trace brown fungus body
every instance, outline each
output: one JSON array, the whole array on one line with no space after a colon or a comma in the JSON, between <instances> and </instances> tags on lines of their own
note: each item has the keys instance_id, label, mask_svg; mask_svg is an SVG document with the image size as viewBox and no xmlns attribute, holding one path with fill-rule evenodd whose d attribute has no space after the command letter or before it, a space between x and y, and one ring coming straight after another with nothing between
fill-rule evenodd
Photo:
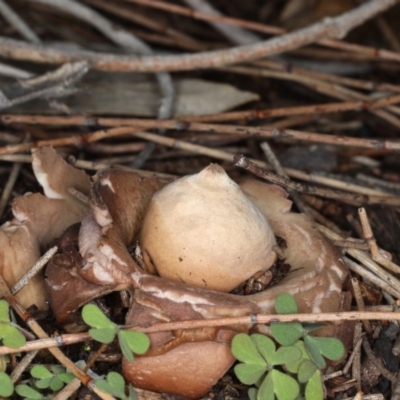
<instances>
[{"instance_id":1,"label":"brown fungus body","mask_svg":"<svg viewBox=\"0 0 400 400\"><path fill-rule=\"evenodd\" d=\"M291 204L282 188L250 179L241 185L242 189L229 180L218 187L226 185L232 195L239 192L244 204L250 204L260 221L268 219L274 233L284 239L288 246L284 251L284 256L291 265L291 272L272 288L250 296L238 296L186 284L180 279L172 280L150 274L142 270L132 258L127 247L136 238L152 196L169 182L153 178L144 179L134 172L108 169L97 174L91 193L91 212L81 227L79 233L66 232L60 254L54 257L47 270L47 287L50 293L50 304L58 321L67 328L80 329L81 321L72 317L79 314L79 307L97 297L114 290L128 289L132 292L132 302L125 322L129 325L149 325L160 322L247 316L259 313L272 313L275 297L284 292L291 293L298 303L300 312L341 311L342 285L347 273L338 253L318 232L310 221L303 215L290 212ZM122 370L125 378L139 388L177 395L188 398L199 398L210 390L217 380L227 371L234 361L230 349L230 342L236 332L249 332L251 323L247 325L158 332L149 334L151 347L148 353L135 359L133 363L123 358ZM340 336L340 328L346 324L327 324L324 335ZM229 255L233 246L230 240L232 233L228 229L226 241L225 255ZM187 192L192 189L191 179L185 176ZM173 233L180 232L180 224L171 227ZM71 296L72 291L78 287L79 295ZM204 190L196 190L200 196ZM157 269L162 265L155 261ZM231 219L232 213L224 216ZM217 172L223 177L228 177L223 173ZM150 262L149 270L155 266ZM142 243L144 253L147 247Z\"/></svg>"},{"instance_id":2,"label":"brown fungus body","mask_svg":"<svg viewBox=\"0 0 400 400\"><path fill-rule=\"evenodd\" d=\"M199 173L184 177L168 185L153 196L143 223L140 240L144 261L149 272L158 274L164 278L214 290L228 292L258 272L268 270L277 258L273 248L276 244L274 233L263 215L245 195L237 184L231 180L223 169L216 164L212 164Z\"/></svg>"},{"instance_id":3,"label":"brown fungus body","mask_svg":"<svg viewBox=\"0 0 400 400\"><path fill-rule=\"evenodd\" d=\"M67 227L75 223L81 221L88 212L88 206L77 199L68 192L72 187L85 195L89 195L90 179L85 172L77 169L68 164L50 147L32 149L32 163L34 174L43 188L44 194L36 193L28 193L23 196L15 198L12 204L13 219L0 227L0 273L9 287L15 284L38 260L41 254L47 247L51 241L59 237ZM42 273L38 273L17 295L18 300L27 308L33 305L42 310L48 309Z\"/></svg>"}]
</instances>

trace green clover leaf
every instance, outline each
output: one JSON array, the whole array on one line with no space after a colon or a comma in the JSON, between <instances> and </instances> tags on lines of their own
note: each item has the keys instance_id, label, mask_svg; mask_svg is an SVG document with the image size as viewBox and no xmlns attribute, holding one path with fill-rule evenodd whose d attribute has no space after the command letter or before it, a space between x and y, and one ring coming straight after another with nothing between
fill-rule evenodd
<instances>
[{"instance_id":1,"label":"green clover leaf","mask_svg":"<svg viewBox=\"0 0 400 400\"><path fill-rule=\"evenodd\" d=\"M0 396L6 398L10 397L14 391L14 385L10 377L4 372L0 372Z\"/></svg>"},{"instance_id":2,"label":"green clover leaf","mask_svg":"<svg viewBox=\"0 0 400 400\"><path fill-rule=\"evenodd\" d=\"M125 382L122 376L116 372L109 372L107 375L106 380L102 379L96 380L95 385L101 390L115 397L122 399L126 399L125 390Z\"/></svg>"},{"instance_id":3,"label":"green clover leaf","mask_svg":"<svg viewBox=\"0 0 400 400\"><path fill-rule=\"evenodd\" d=\"M130 362L134 362L134 357L133 353L141 355L145 353L149 349L150 345L150 340L148 336L142 332L134 331L120 330L118 334L119 343L123 354Z\"/></svg>"}]
</instances>

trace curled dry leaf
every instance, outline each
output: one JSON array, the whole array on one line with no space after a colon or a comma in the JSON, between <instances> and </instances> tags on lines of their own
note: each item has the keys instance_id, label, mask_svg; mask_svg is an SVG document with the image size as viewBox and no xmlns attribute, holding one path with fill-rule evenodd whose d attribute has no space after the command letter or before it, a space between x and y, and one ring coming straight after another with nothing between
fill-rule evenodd
<instances>
[{"instance_id":1,"label":"curled dry leaf","mask_svg":"<svg viewBox=\"0 0 400 400\"><path fill-rule=\"evenodd\" d=\"M10 287L28 271L40 257L41 251L51 241L60 236L67 227L82 220L88 211L88 207L68 193L68 188L73 187L88 195L90 188L90 179L84 172L76 169L69 165L50 148L40 148L32 152L34 173L43 188L45 196L38 193L25 195L17 198L13 201L12 208L14 219L4 224L0 229L0 271L6 282ZM43 276L36 276L18 293L17 297L26 308L34 304L40 309L47 309L43 280Z\"/></svg>"},{"instance_id":2,"label":"curled dry leaf","mask_svg":"<svg viewBox=\"0 0 400 400\"><path fill-rule=\"evenodd\" d=\"M291 265L291 271L284 279L273 287L257 294L246 296L240 296L189 285L179 280L175 281L151 274L138 266L127 249L138 236L148 206L154 194L171 181L154 177L143 178L136 173L119 169L110 169L99 172L95 177L91 192L90 211L80 215L80 219L84 219L79 229L71 228L65 233L61 242L62 251L50 263L46 271L50 303L56 317L67 329L76 330L80 328L78 320L73 317L80 306L96 297L114 290L129 289L133 293L131 306L126 318L127 324L151 324L157 322L244 316L254 313L273 313L274 301L278 293L287 292L293 294L302 312L340 311L342 284L347 274L338 253L318 232L305 216L290 212L291 204L284 189L250 179L238 185L223 180L228 179L215 165L211 169L222 175L223 183L232 189L229 193L242 199L240 204L250 208L252 213L261 219L262 233L266 217L275 234L283 238L288 245L283 254ZM137 357L133 363L123 359L123 372L126 378L136 386L144 389L175 394L190 398L197 398L206 393L234 362L230 349L230 342L234 334L251 329L249 325L154 333L150 334L151 348L146 355ZM192 184L204 171L196 177L183 178L185 191L192 190ZM146 231L145 227L142 238L143 249L147 252ZM48 185L58 193L62 191L51 185L52 180L48 177ZM329 325L330 334L335 334L337 326ZM31 227L29 231L40 244L37 234ZM152 260L159 260L158 255L151 250ZM256 270L268 268L267 263L263 267L257 266ZM263 251L272 250L270 243ZM225 256L229 259L230 251L226 250ZM162 266L156 261L157 270ZM66 201L65 197L56 201ZM211 185L212 192L217 189ZM203 186L202 190L210 190Z\"/></svg>"}]
</instances>

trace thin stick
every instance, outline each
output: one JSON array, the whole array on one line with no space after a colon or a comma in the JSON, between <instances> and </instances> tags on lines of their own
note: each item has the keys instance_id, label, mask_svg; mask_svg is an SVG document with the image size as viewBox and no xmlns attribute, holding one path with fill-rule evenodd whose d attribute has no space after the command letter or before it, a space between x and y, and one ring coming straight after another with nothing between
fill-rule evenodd
<instances>
[{"instance_id":1,"label":"thin stick","mask_svg":"<svg viewBox=\"0 0 400 400\"><path fill-rule=\"evenodd\" d=\"M0 12L5 19L20 33L22 37L31 42L36 44L40 44L41 42L40 38L36 35L34 31L22 20L17 13L2 0L0 0Z\"/></svg>"},{"instance_id":2,"label":"thin stick","mask_svg":"<svg viewBox=\"0 0 400 400\"><path fill-rule=\"evenodd\" d=\"M362 296L361 291L358 280L357 278L352 278L351 281L357 305L358 310L362 312L363 311L365 311L365 305ZM372 333L372 329L370 324L369 321L365 320L363 321L362 321L364 328L367 334L371 334Z\"/></svg>"},{"instance_id":3,"label":"thin stick","mask_svg":"<svg viewBox=\"0 0 400 400\"><path fill-rule=\"evenodd\" d=\"M198 51L205 50L205 46L201 43L188 35L180 31L157 19L152 18L137 9L132 9L132 7L112 2L112 3L105 0L86 0L86 2L110 13L126 20L150 29L159 33L165 38L165 35L172 37L177 45L191 50Z\"/></svg>"},{"instance_id":4,"label":"thin stick","mask_svg":"<svg viewBox=\"0 0 400 400\"><path fill-rule=\"evenodd\" d=\"M126 118L88 118L77 116L69 117L65 116L61 117L44 116L36 115L21 115L5 114L0 116L0 121L5 124L25 123L34 125L38 124L49 125L72 126L84 126L125 127L130 126L143 129L152 129L159 128L181 130L186 130L211 133L238 135L242 137L249 137L298 140L307 142L324 143L336 146L344 146L357 147L367 149L383 149L395 151L400 151L400 143L397 141L387 140L354 138L347 136L331 135L311 132L307 132L288 129L277 129L274 127L253 127L237 125L226 125L195 123L186 123L179 120L158 120ZM10 154L13 152L25 151L21 150L11 151L13 148L9 146L11 150L5 153L4 148L0 148L0 154Z\"/></svg>"},{"instance_id":5,"label":"thin stick","mask_svg":"<svg viewBox=\"0 0 400 400\"><path fill-rule=\"evenodd\" d=\"M358 92L336 84L328 83L314 77L300 75L284 71L275 71L263 69L258 69L246 67L241 67L234 66L232 67L225 67L224 70L248 75L263 76L299 82L317 92L322 93L330 97L341 99L345 101L350 100L355 100L368 101L369 97ZM400 121L396 117L384 110L380 109L379 110L371 109L368 111L379 117L395 126L395 127L400 128ZM387 108L392 112L392 106Z\"/></svg>"},{"instance_id":6,"label":"thin stick","mask_svg":"<svg viewBox=\"0 0 400 400\"><path fill-rule=\"evenodd\" d=\"M336 240L332 242L334 244L333 245L344 248L350 248L367 251L369 248L368 244L363 242L357 242L353 240L345 239L347 240Z\"/></svg>"},{"instance_id":7,"label":"thin stick","mask_svg":"<svg viewBox=\"0 0 400 400\"><path fill-rule=\"evenodd\" d=\"M248 316L207 319L201 319L159 323L151 325L139 325L132 327L126 326L122 328L148 333L168 331L182 329L193 329L207 327L218 327L232 325L241 325L252 326L255 324L268 324L276 322L325 322L344 321L373 320L400 320L400 312L382 312L368 311L362 312L357 311L353 312L324 313L316 314L287 314L283 315L269 314L253 314ZM53 338L48 338L30 342L18 349L8 348L4 346L0 346L0 355L26 351L48 348L51 351L58 350L54 347L91 340L89 333L80 333L78 334L66 334Z\"/></svg>"},{"instance_id":8,"label":"thin stick","mask_svg":"<svg viewBox=\"0 0 400 400\"><path fill-rule=\"evenodd\" d=\"M357 331L360 333L357 340L355 340L356 336L356 334L354 335L353 346L353 350L344 367L342 371L343 374L346 375L353 364L355 357L360 358L360 350L362 343L362 334L361 336L362 325L361 323L357 323L355 327L355 332Z\"/></svg>"},{"instance_id":9,"label":"thin stick","mask_svg":"<svg viewBox=\"0 0 400 400\"><path fill-rule=\"evenodd\" d=\"M9 348L5 346L0 346L0 355L21 352L28 352L53 347L59 347L82 342L92 340L91 336L87 333L78 333L76 334L68 334L58 335L50 338L46 338L35 340L29 341L23 346L17 349Z\"/></svg>"},{"instance_id":10,"label":"thin stick","mask_svg":"<svg viewBox=\"0 0 400 400\"><path fill-rule=\"evenodd\" d=\"M10 174L6 183L3 189L0 200L0 216L2 216L7 205L13 189L18 177L23 164L18 162L13 164Z\"/></svg>"},{"instance_id":11,"label":"thin stick","mask_svg":"<svg viewBox=\"0 0 400 400\"><path fill-rule=\"evenodd\" d=\"M75 378L54 396L53 400L66 400L71 399L73 394L78 390L82 383L79 379Z\"/></svg>"},{"instance_id":12,"label":"thin stick","mask_svg":"<svg viewBox=\"0 0 400 400\"><path fill-rule=\"evenodd\" d=\"M20 104L36 98L47 97L56 95L60 97L69 93L73 84L81 78L88 70L88 65L84 62L76 62L63 65L55 70L46 73L42 75L9 85L0 90L0 110L8 108L18 104Z\"/></svg>"},{"instance_id":13,"label":"thin stick","mask_svg":"<svg viewBox=\"0 0 400 400\"><path fill-rule=\"evenodd\" d=\"M273 173L266 170L242 155L236 155L234 158L234 165L238 166L268 181L279 185L289 189L294 190L300 193L305 193L333 199L338 199L343 201L347 201L352 203L357 202L374 204L374 203L390 205L400 205L400 198L392 197L392 198L381 196L373 196L353 194L336 190L324 189L295 182L282 177L280 177Z\"/></svg>"},{"instance_id":14,"label":"thin stick","mask_svg":"<svg viewBox=\"0 0 400 400\"><path fill-rule=\"evenodd\" d=\"M363 264L372 272L379 277L386 283L386 287L391 287L397 292L394 296L399 299L400 293L400 281L390 274L371 259L367 253L359 250L353 249L344 249L347 253ZM332 240L337 240L344 239L340 235L325 227L317 224L318 229L327 237Z\"/></svg>"},{"instance_id":15,"label":"thin stick","mask_svg":"<svg viewBox=\"0 0 400 400\"><path fill-rule=\"evenodd\" d=\"M40 350L35 350L27 353L23 358L13 370L10 375L10 377L13 383L17 382L22 374L30 364L32 361L36 356L39 351Z\"/></svg>"},{"instance_id":16,"label":"thin stick","mask_svg":"<svg viewBox=\"0 0 400 400\"><path fill-rule=\"evenodd\" d=\"M58 251L58 247L54 246L47 251L44 255L40 257L38 261L17 281L11 289L11 293L14 295L20 291L21 289L29 283L30 279L43 269L43 268L56 253Z\"/></svg>"},{"instance_id":17,"label":"thin stick","mask_svg":"<svg viewBox=\"0 0 400 400\"><path fill-rule=\"evenodd\" d=\"M358 211L364 235L364 237L369 245L372 257L372 259L389 270L397 274L400 274L400 267L389 259L383 256L379 250L370 225L368 219L365 209L360 207Z\"/></svg>"},{"instance_id":18,"label":"thin stick","mask_svg":"<svg viewBox=\"0 0 400 400\"><path fill-rule=\"evenodd\" d=\"M158 8L169 12L176 13L189 17L206 21L211 21L234 25L256 31L274 35L279 35L287 32L282 28L261 23L223 16L218 16L211 14L193 11L193 10L169 2L153 0L124 0L131 2L141 4L150 7ZM400 58L398 53L386 50L378 50L375 48L337 40L327 39L321 39L317 43L325 46L362 54L372 59L378 59L382 58L396 61L400 61Z\"/></svg>"},{"instance_id":19,"label":"thin stick","mask_svg":"<svg viewBox=\"0 0 400 400\"><path fill-rule=\"evenodd\" d=\"M345 262L349 269L363 277L384 291L389 293L398 299L400 299L400 292L395 289L391 288L386 281L370 272L363 267L356 263L352 260L346 257L344 257Z\"/></svg>"},{"instance_id":20,"label":"thin stick","mask_svg":"<svg viewBox=\"0 0 400 400\"><path fill-rule=\"evenodd\" d=\"M104 53L104 54L83 50L69 50L56 48L48 46L44 47L6 38L0 38L0 55L8 58L45 63L62 63L74 60L87 60L93 68L111 71L153 72L193 70L222 66L230 64L258 59L298 48L315 42L323 38L342 38L351 30L396 4L397 0L374 0L363 4L337 17L326 19L299 30L261 42L250 45L237 47L226 50L221 50L174 56L144 56L140 58Z\"/></svg>"},{"instance_id":21,"label":"thin stick","mask_svg":"<svg viewBox=\"0 0 400 400\"><path fill-rule=\"evenodd\" d=\"M242 28L233 25L229 25L219 22L209 21L212 26L221 33L233 43L239 45L245 45L254 43L262 40L257 36L251 32L247 31ZM210 14L212 15L221 16L223 15L205 0L184 0L184 2L197 12Z\"/></svg>"},{"instance_id":22,"label":"thin stick","mask_svg":"<svg viewBox=\"0 0 400 400\"><path fill-rule=\"evenodd\" d=\"M237 111L211 115L193 116L184 116L179 119L183 121L194 122L219 122L246 119L253 120L292 115L312 115L332 113L348 111L359 111L383 108L390 105L396 104L400 102L400 94L394 94L396 95L386 96L386 97L369 101L348 101L337 103L318 104L303 106L299 106L276 108L269 108L258 110Z\"/></svg>"}]
</instances>

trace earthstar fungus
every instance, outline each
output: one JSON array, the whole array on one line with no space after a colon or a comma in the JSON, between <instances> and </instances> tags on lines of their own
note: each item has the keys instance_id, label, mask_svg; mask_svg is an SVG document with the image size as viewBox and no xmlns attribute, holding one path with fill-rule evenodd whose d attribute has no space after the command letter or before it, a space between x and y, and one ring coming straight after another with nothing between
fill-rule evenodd
<instances>
[{"instance_id":1,"label":"earthstar fungus","mask_svg":"<svg viewBox=\"0 0 400 400\"><path fill-rule=\"evenodd\" d=\"M141 325L169 321L244 316L254 313L272 313L276 295L285 292L292 294L298 303L300 312L341 311L342 288L347 272L337 252L331 244L320 235L310 220L301 214L290 212L291 204L283 188L248 179L238 185L229 179L220 166L211 165L198 174L176 180L147 176L119 168L110 168L97 173L91 186L90 209L68 197L67 193L52 186L51 172L39 178L63 198L56 199L68 205L70 220L58 228L57 233L78 221L83 223L67 229L60 242L60 251L51 261L46 269L48 298L57 320L70 331L85 329L78 312L82 305L98 297L116 290L128 290L131 294L131 304L126 317L126 324ZM249 326L232 326L152 333L150 351L132 363L124 359L122 367L124 376L137 387L194 399L203 396L230 367L235 362L229 348L232 337L238 332L247 332L253 327ZM274 234L281 237L288 243L282 253L292 270L276 285L253 295L241 296L226 292L257 272L267 270L276 258ZM33 228L22 229L26 222L12 223L29 234L27 239L37 251L42 241ZM132 257L129 248L135 245L139 238L146 269ZM187 252L181 253L183 240L203 239L212 240L205 245L207 251L217 251L210 256L199 243L185 245ZM327 324L324 335L340 335L341 325ZM87 194L88 179L87 175L82 186L68 183ZM48 156L65 163L52 149L44 149ZM193 231L197 224L210 228L205 234ZM221 244L213 247L212 241L226 234ZM199 213L198 200L204 204L204 215ZM178 188L178 194L167 200L173 188ZM231 253L230 246L233 238L239 238ZM55 234L47 232L42 234L48 239ZM219 271L215 282L210 273ZM165 257L164 251L168 251L172 262ZM165 194L167 199L163 205L159 203ZM171 243L170 239L177 239L178 245ZM233 231L238 225L243 232ZM220 229L227 221L228 229ZM252 228L243 228L243 221ZM211 266L205 276L203 269ZM185 233L183 227L189 227L189 233ZM79 293L71 297L71 290ZM34 210L40 216L43 210ZM171 210L171 215L163 215Z\"/></svg>"}]
</instances>

